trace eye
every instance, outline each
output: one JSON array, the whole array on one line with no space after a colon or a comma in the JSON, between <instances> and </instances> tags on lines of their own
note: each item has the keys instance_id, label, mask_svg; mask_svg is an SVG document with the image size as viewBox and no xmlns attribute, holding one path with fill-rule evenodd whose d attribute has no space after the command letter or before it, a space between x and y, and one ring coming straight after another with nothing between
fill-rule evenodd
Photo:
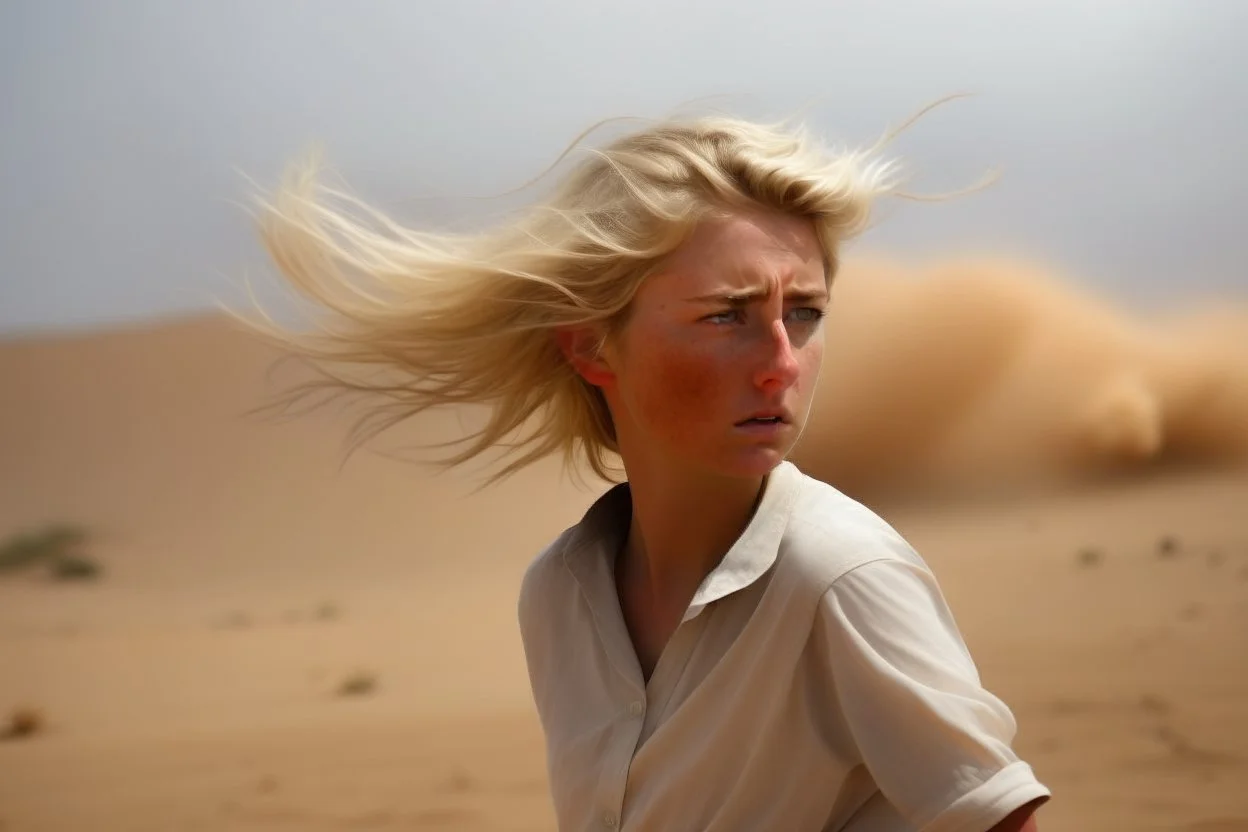
<instances>
[{"instance_id":1,"label":"eye","mask_svg":"<svg viewBox=\"0 0 1248 832\"><path fill-rule=\"evenodd\" d=\"M825 310L815 307L799 307L791 310L790 314L794 320L800 323L814 323L825 317Z\"/></svg>"},{"instance_id":2,"label":"eye","mask_svg":"<svg viewBox=\"0 0 1248 832\"><path fill-rule=\"evenodd\" d=\"M740 322L742 315L741 310L731 309L705 316L702 320L714 324L730 324Z\"/></svg>"}]
</instances>

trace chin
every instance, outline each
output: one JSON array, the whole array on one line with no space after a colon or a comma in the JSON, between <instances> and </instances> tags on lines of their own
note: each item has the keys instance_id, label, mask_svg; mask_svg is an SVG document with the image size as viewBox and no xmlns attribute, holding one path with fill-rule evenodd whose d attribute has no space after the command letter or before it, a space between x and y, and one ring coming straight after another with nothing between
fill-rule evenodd
<instances>
[{"instance_id":1,"label":"chin","mask_svg":"<svg viewBox=\"0 0 1248 832\"><path fill-rule=\"evenodd\" d=\"M724 475L735 477L759 477L767 475L787 458L787 449L772 447L755 447L744 451L738 450L728 464L719 466Z\"/></svg>"}]
</instances>

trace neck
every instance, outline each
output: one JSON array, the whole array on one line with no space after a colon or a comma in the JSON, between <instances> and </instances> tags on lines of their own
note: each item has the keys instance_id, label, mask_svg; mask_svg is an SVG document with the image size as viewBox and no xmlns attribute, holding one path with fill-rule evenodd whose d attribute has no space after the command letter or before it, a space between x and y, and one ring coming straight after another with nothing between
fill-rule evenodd
<instances>
[{"instance_id":1,"label":"neck","mask_svg":"<svg viewBox=\"0 0 1248 832\"><path fill-rule=\"evenodd\" d=\"M643 469L628 471L632 506L632 517L624 553L626 568L648 587L653 599L674 596L690 597L703 580L717 565L748 524L754 512L764 481L762 477L744 479L700 476L658 476Z\"/></svg>"}]
</instances>

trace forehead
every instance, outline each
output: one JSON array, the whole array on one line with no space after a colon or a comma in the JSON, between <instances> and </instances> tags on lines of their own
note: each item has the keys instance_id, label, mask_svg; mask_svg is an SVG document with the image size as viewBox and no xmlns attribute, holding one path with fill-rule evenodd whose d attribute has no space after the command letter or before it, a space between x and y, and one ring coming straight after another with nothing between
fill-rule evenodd
<instances>
[{"instance_id":1,"label":"forehead","mask_svg":"<svg viewBox=\"0 0 1248 832\"><path fill-rule=\"evenodd\" d=\"M803 287L808 289L825 285L824 254L811 221L805 218L771 212L733 214L708 220L700 224L688 240L669 256L656 273L655 289L677 292L710 289L735 289L758 288L765 284L777 284L781 287Z\"/></svg>"}]
</instances>

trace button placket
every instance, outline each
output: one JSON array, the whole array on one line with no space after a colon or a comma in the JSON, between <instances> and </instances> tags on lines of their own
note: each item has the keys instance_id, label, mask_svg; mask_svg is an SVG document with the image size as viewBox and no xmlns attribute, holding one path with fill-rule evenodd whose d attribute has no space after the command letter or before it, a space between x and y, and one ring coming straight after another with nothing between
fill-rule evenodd
<instances>
[{"instance_id":1,"label":"button placket","mask_svg":"<svg viewBox=\"0 0 1248 832\"><path fill-rule=\"evenodd\" d=\"M610 754L616 761L618 768L613 776L602 781L605 787L600 804L600 821L604 828L613 830L621 827L623 807L631 765L640 740L647 703L643 690L632 691L633 697L617 711L617 720L612 730L614 735Z\"/></svg>"}]
</instances>

